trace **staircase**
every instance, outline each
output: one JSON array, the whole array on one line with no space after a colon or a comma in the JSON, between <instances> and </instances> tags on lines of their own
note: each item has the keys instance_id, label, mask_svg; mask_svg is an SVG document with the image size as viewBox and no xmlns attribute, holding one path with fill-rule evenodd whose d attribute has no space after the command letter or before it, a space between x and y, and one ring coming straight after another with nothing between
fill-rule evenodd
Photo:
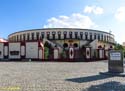
<instances>
[{"instance_id":1,"label":"staircase","mask_svg":"<svg viewBox=\"0 0 125 91\"><path fill-rule=\"evenodd\" d=\"M53 48L55 47L59 48L59 52L61 52L63 49L63 45L62 47L59 43L53 42L49 40L44 38L43 40L43 44L45 44L45 42L47 42L51 44Z\"/></svg>"}]
</instances>

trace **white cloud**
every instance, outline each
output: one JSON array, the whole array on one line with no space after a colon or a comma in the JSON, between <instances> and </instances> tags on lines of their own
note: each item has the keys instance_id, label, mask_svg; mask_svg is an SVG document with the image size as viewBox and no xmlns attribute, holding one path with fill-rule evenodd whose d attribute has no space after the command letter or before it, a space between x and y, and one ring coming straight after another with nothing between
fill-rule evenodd
<instances>
[{"instance_id":1,"label":"white cloud","mask_svg":"<svg viewBox=\"0 0 125 91\"><path fill-rule=\"evenodd\" d=\"M99 14L103 14L104 12L103 8L99 7L97 7L93 10L94 14L98 15Z\"/></svg>"},{"instance_id":2,"label":"white cloud","mask_svg":"<svg viewBox=\"0 0 125 91\"><path fill-rule=\"evenodd\" d=\"M90 18L90 17L84 15L79 13L75 13L69 16L65 16L53 17L47 20L47 24L42 27L47 28L59 28L57 27L62 28L95 28L96 26L96 25Z\"/></svg>"},{"instance_id":3,"label":"white cloud","mask_svg":"<svg viewBox=\"0 0 125 91\"><path fill-rule=\"evenodd\" d=\"M86 6L84 10L84 13L92 13L93 12L93 8L95 7Z\"/></svg>"},{"instance_id":4,"label":"white cloud","mask_svg":"<svg viewBox=\"0 0 125 91\"><path fill-rule=\"evenodd\" d=\"M121 6L123 7L118 8L115 14L115 18L119 21L121 22L125 21L125 7Z\"/></svg>"},{"instance_id":5,"label":"white cloud","mask_svg":"<svg viewBox=\"0 0 125 91\"><path fill-rule=\"evenodd\" d=\"M93 13L97 15L103 14L104 12L103 8L96 6L86 6L84 10L84 13Z\"/></svg>"}]
</instances>

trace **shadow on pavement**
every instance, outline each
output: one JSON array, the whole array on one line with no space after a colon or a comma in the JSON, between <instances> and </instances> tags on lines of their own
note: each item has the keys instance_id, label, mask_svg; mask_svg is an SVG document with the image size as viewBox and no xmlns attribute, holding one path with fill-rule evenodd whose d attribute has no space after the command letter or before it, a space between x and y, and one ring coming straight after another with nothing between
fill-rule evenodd
<instances>
[{"instance_id":1,"label":"shadow on pavement","mask_svg":"<svg viewBox=\"0 0 125 91\"><path fill-rule=\"evenodd\" d=\"M82 90L83 91L125 91L125 84L121 84L120 82L112 81L111 82L107 82L102 84L97 85L93 85L86 89Z\"/></svg>"},{"instance_id":2,"label":"shadow on pavement","mask_svg":"<svg viewBox=\"0 0 125 91\"><path fill-rule=\"evenodd\" d=\"M113 77L113 76L104 75L98 74L99 75L95 75L84 77L74 78L66 79L66 81L69 81L79 83L89 82L94 81L100 80Z\"/></svg>"}]
</instances>

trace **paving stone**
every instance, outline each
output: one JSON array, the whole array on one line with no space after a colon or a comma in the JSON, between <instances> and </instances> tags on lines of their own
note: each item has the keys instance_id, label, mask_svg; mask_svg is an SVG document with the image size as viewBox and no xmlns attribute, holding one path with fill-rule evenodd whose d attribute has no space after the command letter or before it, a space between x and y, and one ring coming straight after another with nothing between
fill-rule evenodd
<instances>
[{"instance_id":1,"label":"paving stone","mask_svg":"<svg viewBox=\"0 0 125 91\"><path fill-rule=\"evenodd\" d=\"M111 77L103 75L100 75L99 72L106 71L108 70L108 65L106 60L102 61L90 62L0 62L0 91L4 91L15 89L15 90L12 91L125 91L125 78L123 77Z\"/></svg>"}]
</instances>

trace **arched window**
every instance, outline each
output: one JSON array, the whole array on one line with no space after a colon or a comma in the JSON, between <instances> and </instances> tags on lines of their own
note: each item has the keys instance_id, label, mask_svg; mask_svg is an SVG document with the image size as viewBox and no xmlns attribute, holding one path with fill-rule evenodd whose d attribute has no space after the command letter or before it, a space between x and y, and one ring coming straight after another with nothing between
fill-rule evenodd
<instances>
[{"instance_id":1,"label":"arched window","mask_svg":"<svg viewBox=\"0 0 125 91\"><path fill-rule=\"evenodd\" d=\"M30 39L30 34L28 32L27 37L28 42Z\"/></svg>"},{"instance_id":2,"label":"arched window","mask_svg":"<svg viewBox=\"0 0 125 91\"><path fill-rule=\"evenodd\" d=\"M52 33L52 39L55 39L55 36L56 32L54 30Z\"/></svg>"},{"instance_id":3,"label":"arched window","mask_svg":"<svg viewBox=\"0 0 125 91\"><path fill-rule=\"evenodd\" d=\"M99 44L98 48L102 48L101 44L100 46Z\"/></svg>"},{"instance_id":4,"label":"arched window","mask_svg":"<svg viewBox=\"0 0 125 91\"><path fill-rule=\"evenodd\" d=\"M85 40L88 40L88 34L89 33L85 32Z\"/></svg>"},{"instance_id":5,"label":"arched window","mask_svg":"<svg viewBox=\"0 0 125 91\"><path fill-rule=\"evenodd\" d=\"M38 41L39 39L39 32L36 32L36 37Z\"/></svg>"},{"instance_id":6,"label":"arched window","mask_svg":"<svg viewBox=\"0 0 125 91\"><path fill-rule=\"evenodd\" d=\"M41 32L41 37L40 35L41 41L44 37L44 32Z\"/></svg>"},{"instance_id":7,"label":"arched window","mask_svg":"<svg viewBox=\"0 0 125 91\"><path fill-rule=\"evenodd\" d=\"M65 31L63 33L64 35L64 39L68 38L67 37L67 32Z\"/></svg>"},{"instance_id":8,"label":"arched window","mask_svg":"<svg viewBox=\"0 0 125 91\"><path fill-rule=\"evenodd\" d=\"M50 32L47 32L47 39L50 39Z\"/></svg>"},{"instance_id":9,"label":"arched window","mask_svg":"<svg viewBox=\"0 0 125 91\"><path fill-rule=\"evenodd\" d=\"M63 45L64 48L67 48L68 46L67 42L66 44L65 42Z\"/></svg>"},{"instance_id":10,"label":"arched window","mask_svg":"<svg viewBox=\"0 0 125 91\"><path fill-rule=\"evenodd\" d=\"M31 39L34 40L34 33L31 33Z\"/></svg>"},{"instance_id":11,"label":"arched window","mask_svg":"<svg viewBox=\"0 0 125 91\"><path fill-rule=\"evenodd\" d=\"M94 39L96 39L96 32L94 35Z\"/></svg>"},{"instance_id":12,"label":"arched window","mask_svg":"<svg viewBox=\"0 0 125 91\"><path fill-rule=\"evenodd\" d=\"M61 39L61 33L62 32L58 31L58 39Z\"/></svg>"},{"instance_id":13,"label":"arched window","mask_svg":"<svg viewBox=\"0 0 125 91\"><path fill-rule=\"evenodd\" d=\"M80 32L80 39L83 39L83 32Z\"/></svg>"},{"instance_id":14,"label":"arched window","mask_svg":"<svg viewBox=\"0 0 125 91\"><path fill-rule=\"evenodd\" d=\"M72 39L72 32L69 32L69 38Z\"/></svg>"},{"instance_id":15,"label":"arched window","mask_svg":"<svg viewBox=\"0 0 125 91\"><path fill-rule=\"evenodd\" d=\"M73 45L75 48L79 46L77 45L79 44L75 43Z\"/></svg>"},{"instance_id":16,"label":"arched window","mask_svg":"<svg viewBox=\"0 0 125 91\"><path fill-rule=\"evenodd\" d=\"M103 33L101 36L101 40L103 41Z\"/></svg>"},{"instance_id":17,"label":"arched window","mask_svg":"<svg viewBox=\"0 0 125 91\"><path fill-rule=\"evenodd\" d=\"M92 40L92 33L90 33L90 40Z\"/></svg>"},{"instance_id":18,"label":"arched window","mask_svg":"<svg viewBox=\"0 0 125 91\"><path fill-rule=\"evenodd\" d=\"M98 40L100 40L100 34L98 34Z\"/></svg>"}]
</instances>

